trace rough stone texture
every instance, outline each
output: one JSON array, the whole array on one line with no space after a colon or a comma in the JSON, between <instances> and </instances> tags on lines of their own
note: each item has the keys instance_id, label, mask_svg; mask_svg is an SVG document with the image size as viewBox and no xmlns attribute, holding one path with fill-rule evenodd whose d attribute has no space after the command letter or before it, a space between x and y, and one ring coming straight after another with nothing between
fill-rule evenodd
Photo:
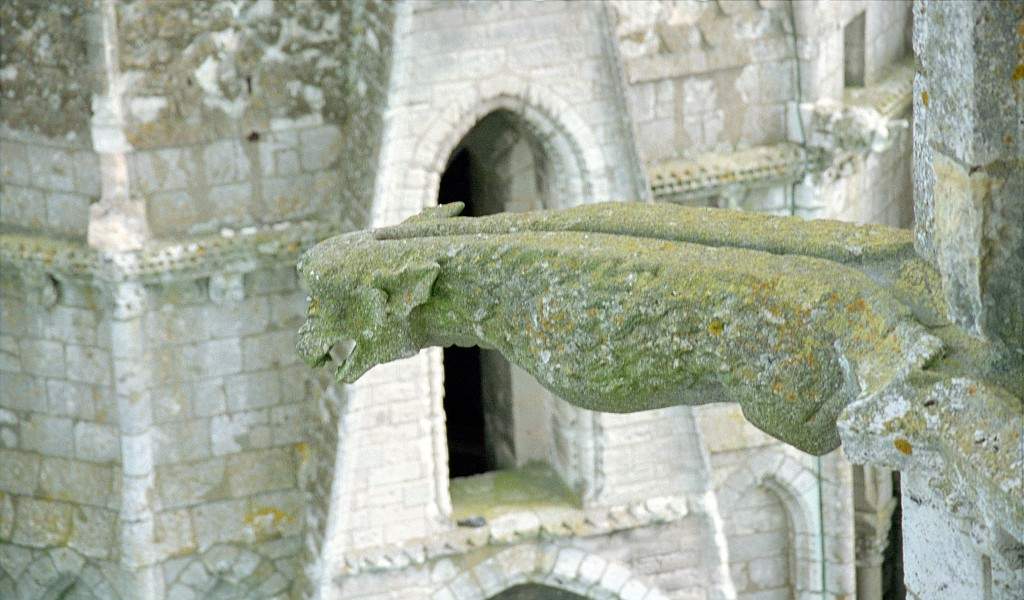
<instances>
[{"instance_id":1,"label":"rough stone texture","mask_svg":"<svg viewBox=\"0 0 1024 600\"><path fill-rule=\"evenodd\" d=\"M1010 3L990 2L962 3L929 2L916 5L915 47L918 58L918 71L915 83L915 109L919 126L915 139L915 199L917 247L941 271L947 301L956 322L974 333L1004 342L1019 353L1024 346L1024 289L1020 274L1024 268L1024 104L1024 86L1019 45L1024 8Z\"/></svg>"},{"instance_id":2,"label":"rough stone texture","mask_svg":"<svg viewBox=\"0 0 1024 600\"><path fill-rule=\"evenodd\" d=\"M299 269L313 295L309 317L300 336L300 351L312 366L325 363L334 344L354 339L354 347L336 371L340 380L352 383L373 365L408 356L430 345L475 344L495 348L566 400L592 410L626 412L728 399L739 401L751 422L807 452L824 453L839 445L833 423L841 408L858 396L875 394L934 356L942 344L908 319L909 312L862 273L827 261L796 258L799 254L859 262L894 261L874 270L900 273L910 238L895 230L828 227L833 234L799 243L794 224L765 217L707 216L707 221L744 240L739 245L752 250L731 248L728 239L702 245L688 242L715 238L712 227L686 227L706 216L681 207L610 204L552 213L461 219L450 217L458 208L443 207L383 233L380 241L362 233L331 239L305 255ZM528 323L526 331L517 331L511 323ZM763 249L787 255L779 259Z\"/></svg>"}]
</instances>

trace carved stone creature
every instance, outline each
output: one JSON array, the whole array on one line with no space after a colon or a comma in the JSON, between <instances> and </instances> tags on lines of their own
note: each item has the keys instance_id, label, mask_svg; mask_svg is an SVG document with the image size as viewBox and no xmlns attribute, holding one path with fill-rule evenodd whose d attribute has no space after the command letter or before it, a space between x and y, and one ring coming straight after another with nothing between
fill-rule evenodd
<instances>
[{"instance_id":1,"label":"carved stone creature","mask_svg":"<svg viewBox=\"0 0 1024 600\"><path fill-rule=\"evenodd\" d=\"M307 251L298 268L311 294L308 319L300 331L299 352L313 367L327 363L336 344L350 344L337 369L339 381L353 382L372 366L409 356L425 346L472 345L496 349L563 399L588 410L630 412L681 404L738 401L751 423L795 447L819 455L840 445L836 422L841 410L856 399L879 395L936 356L944 344L921 325L942 322L938 274L914 255L910 231L655 204L596 204L560 211L472 218L456 217L462 205L441 206L391 228L334 237Z\"/></svg>"}]
</instances>

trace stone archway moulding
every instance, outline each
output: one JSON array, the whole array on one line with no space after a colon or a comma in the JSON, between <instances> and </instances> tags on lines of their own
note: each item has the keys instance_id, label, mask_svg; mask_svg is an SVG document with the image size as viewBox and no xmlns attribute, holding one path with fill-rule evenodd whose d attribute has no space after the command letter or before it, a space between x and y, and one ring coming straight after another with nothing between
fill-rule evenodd
<instances>
[{"instance_id":1,"label":"stone archway moulding","mask_svg":"<svg viewBox=\"0 0 1024 600\"><path fill-rule=\"evenodd\" d=\"M811 591L819 592L821 588L821 545L823 541L819 535L819 520L817 480L818 476L809 468L794 457L786 453L778 455L761 455L732 473L723 484L717 493L723 514L729 512L739 499L751 489L760 486L773 493L780 501L787 515L791 527L795 565L795 590L799 593Z\"/></svg>"},{"instance_id":2,"label":"stone archway moulding","mask_svg":"<svg viewBox=\"0 0 1024 600\"><path fill-rule=\"evenodd\" d=\"M568 201L560 206L570 206L584 201L605 200L611 185L608 179L608 166L591 131L566 100L535 83L529 84L517 77L503 77L481 82L479 87L488 91L486 96L458 100L433 120L416 144L411 167L426 172L427 180L421 191L415 210L435 205L440 179L451 153L479 121L495 111L506 110L516 115L541 145L547 156L560 172L556 175L563 183Z\"/></svg>"},{"instance_id":3,"label":"stone archway moulding","mask_svg":"<svg viewBox=\"0 0 1024 600\"><path fill-rule=\"evenodd\" d=\"M505 590L518 585L533 583L557 588L584 596L616 599L641 598L648 600L668 600L659 590L637 576L627 566L575 548L545 544L515 546L499 553L451 578L431 596L431 600L485 600Z\"/></svg>"}]
</instances>

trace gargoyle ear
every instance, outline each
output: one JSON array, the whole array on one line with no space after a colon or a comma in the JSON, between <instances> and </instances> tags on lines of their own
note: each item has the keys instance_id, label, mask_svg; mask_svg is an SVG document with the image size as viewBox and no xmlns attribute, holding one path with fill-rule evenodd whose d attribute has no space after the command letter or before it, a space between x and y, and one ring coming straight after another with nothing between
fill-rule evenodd
<instances>
[{"instance_id":1,"label":"gargoyle ear","mask_svg":"<svg viewBox=\"0 0 1024 600\"><path fill-rule=\"evenodd\" d=\"M412 216L404 220L401 224L417 223L425 221L437 220L451 218L461 215L465 207L464 202L452 202L448 203L426 208L420 213Z\"/></svg>"},{"instance_id":2,"label":"gargoyle ear","mask_svg":"<svg viewBox=\"0 0 1024 600\"><path fill-rule=\"evenodd\" d=\"M420 261L408 263L397 270L381 276L377 285L387 293L387 312L405 317L411 313L412 309L426 302L430 297L431 290L440 270L439 264L435 262Z\"/></svg>"}]
</instances>

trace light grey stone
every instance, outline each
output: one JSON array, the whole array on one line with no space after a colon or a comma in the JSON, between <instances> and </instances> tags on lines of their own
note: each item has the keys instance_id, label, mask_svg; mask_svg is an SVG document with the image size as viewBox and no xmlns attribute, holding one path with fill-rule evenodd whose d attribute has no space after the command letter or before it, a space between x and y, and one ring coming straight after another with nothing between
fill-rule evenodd
<instances>
[{"instance_id":1,"label":"light grey stone","mask_svg":"<svg viewBox=\"0 0 1024 600\"><path fill-rule=\"evenodd\" d=\"M281 399L280 381L276 372L270 371L247 373L226 378L226 384L228 407L231 412L236 412L268 407L279 403Z\"/></svg>"},{"instance_id":2,"label":"light grey stone","mask_svg":"<svg viewBox=\"0 0 1024 600\"><path fill-rule=\"evenodd\" d=\"M115 525L118 514L114 511L85 506L76 506L72 512L72 531L67 543L69 547L88 557L103 559L112 556L115 552Z\"/></svg>"},{"instance_id":3,"label":"light grey stone","mask_svg":"<svg viewBox=\"0 0 1024 600\"><path fill-rule=\"evenodd\" d=\"M43 497L82 504L90 504L96 506L108 506L113 492L113 466L104 465L60 458L42 458L39 479L39 491Z\"/></svg>"},{"instance_id":4,"label":"light grey stone","mask_svg":"<svg viewBox=\"0 0 1024 600\"><path fill-rule=\"evenodd\" d=\"M61 545L67 541L71 533L71 522L72 506L65 503L43 500L27 497L20 497L15 500L16 506L16 517L14 533L12 539L14 543L37 548L42 548Z\"/></svg>"},{"instance_id":5,"label":"light grey stone","mask_svg":"<svg viewBox=\"0 0 1024 600\"><path fill-rule=\"evenodd\" d=\"M7 449L0 449L0 490L9 494L30 495L34 494L38 481L40 465L40 460L38 456L20 451Z\"/></svg>"},{"instance_id":6,"label":"light grey stone","mask_svg":"<svg viewBox=\"0 0 1024 600\"><path fill-rule=\"evenodd\" d=\"M225 464L223 459L215 458L214 459L188 464L178 464L158 466L156 471L158 496L162 507L166 508L188 506L217 500L227 497L228 493L225 478Z\"/></svg>"},{"instance_id":7,"label":"light grey stone","mask_svg":"<svg viewBox=\"0 0 1024 600\"><path fill-rule=\"evenodd\" d=\"M56 415L88 420L94 420L96 413L95 398L103 393L96 386L60 379L47 379L46 385L47 411Z\"/></svg>"},{"instance_id":8,"label":"light grey stone","mask_svg":"<svg viewBox=\"0 0 1024 600\"><path fill-rule=\"evenodd\" d=\"M73 235L77 237L84 237L88 225L90 200L87 196L67 193L57 193L47 196L47 222L53 231L68 235Z\"/></svg>"},{"instance_id":9,"label":"light grey stone","mask_svg":"<svg viewBox=\"0 0 1024 600\"><path fill-rule=\"evenodd\" d=\"M23 364L26 371L32 374L43 377L62 378L64 374L64 348L62 344L53 341L30 339L22 339L19 344Z\"/></svg>"},{"instance_id":10,"label":"light grey stone","mask_svg":"<svg viewBox=\"0 0 1024 600\"><path fill-rule=\"evenodd\" d=\"M81 421L76 424L74 429L76 457L83 460L98 462L107 462L118 461L120 457L120 442L116 427L109 425L85 421Z\"/></svg>"},{"instance_id":11,"label":"light grey stone","mask_svg":"<svg viewBox=\"0 0 1024 600\"><path fill-rule=\"evenodd\" d=\"M207 184L216 185L245 181L250 176L250 163L242 147L242 142L237 140L221 140L205 146L203 150L203 165L205 169Z\"/></svg>"},{"instance_id":12,"label":"light grey stone","mask_svg":"<svg viewBox=\"0 0 1024 600\"><path fill-rule=\"evenodd\" d=\"M110 385L110 352L97 347L68 344L66 348L66 358L67 376L70 380L99 385Z\"/></svg>"},{"instance_id":13,"label":"light grey stone","mask_svg":"<svg viewBox=\"0 0 1024 600\"><path fill-rule=\"evenodd\" d=\"M227 456L227 471L228 485L232 496L239 497L254 494L291 488L296 485L295 473L296 469L290 449L273 449L247 452Z\"/></svg>"},{"instance_id":14,"label":"light grey stone","mask_svg":"<svg viewBox=\"0 0 1024 600\"><path fill-rule=\"evenodd\" d=\"M156 444L154 458L157 465L199 460L211 456L210 445L210 425L208 419L189 419L158 424L153 427L153 434Z\"/></svg>"},{"instance_id":15,"label":"light grey stone","mask_svg":"<svg viewBox=\"0 0 1024 600\"><path fill-rule=\"evenodd\" d=\"M195 527L199 552L203 552L215 544L245 541L249 526L246 520L248 513L246 500L228 500L218 502L207 502L190 509Z\"/></svg>"},{"instance_id":16,"label":"light grey stone","mask_svg":"<svg viewBox=\"0 0 1024 600\"><path fill-rule=\"evenodd\" d=\"M20 431L22 445L25 449L39 452L46 455L70 457L74 456L74 440L71 420L67 418L47 416L31 412L21 424Z\"/></svg>"},{"instance_id":17,"label":"light grey stone","mask_svg":"<svg viewBox=\"0 0 1024 600\"><path fill-rule=\"evenodd\" d=\"M257 410L217 416L211 419L211 445L214 455L223 455L243 451L269 447L273 444L277 426L270 423L268 410Z\"/></svg>"}]
</instances>

